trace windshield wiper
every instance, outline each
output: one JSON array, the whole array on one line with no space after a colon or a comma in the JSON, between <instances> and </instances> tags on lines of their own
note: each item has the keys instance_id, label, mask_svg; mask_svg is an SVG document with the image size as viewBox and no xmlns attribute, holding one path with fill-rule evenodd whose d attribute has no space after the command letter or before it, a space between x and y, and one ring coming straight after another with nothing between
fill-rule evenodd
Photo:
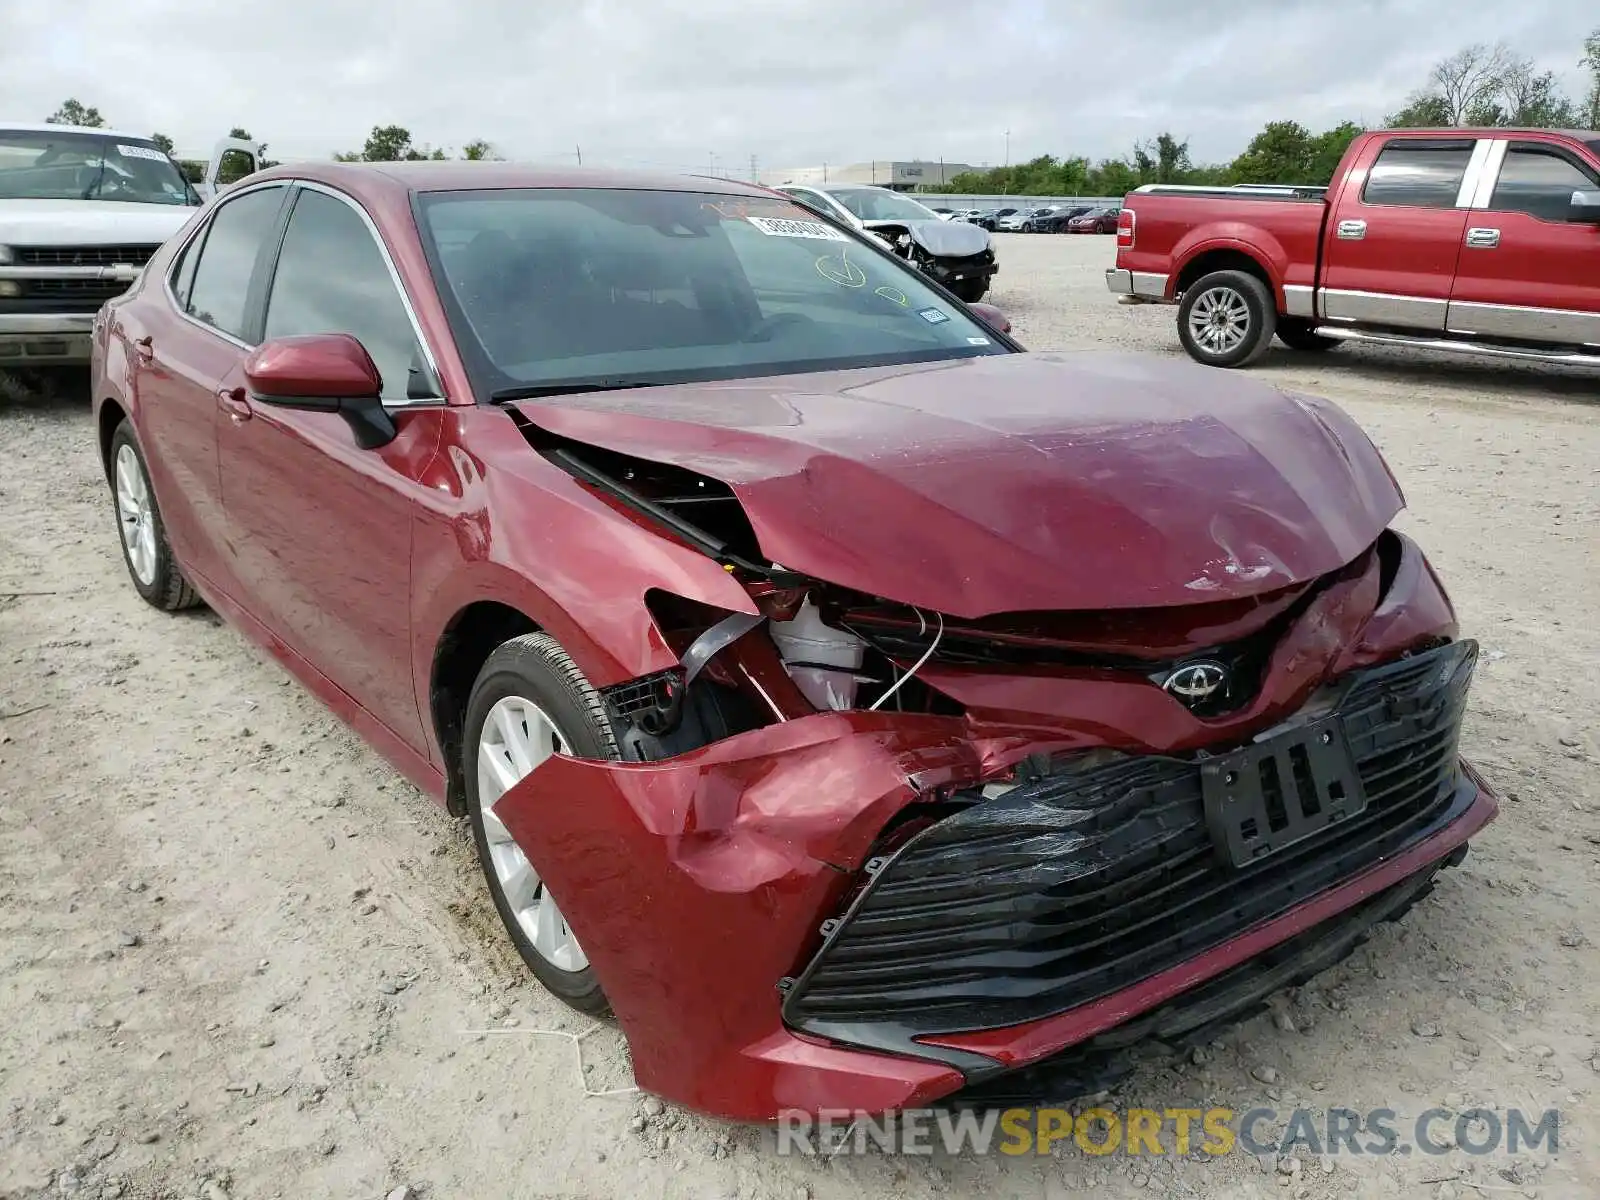
<instances>
[{"instance_id":1,"label":"windshield wiper","mask_svg":"<svg viewBox=\"0 0 1600 1200\"><path fill-rule=\"evenodd\" d=\"M491 402L498 403L563 395L662 386L665 381L626 379L601 379L594 380L525 385L496 390L490 393Z\"/></svg>"}]
</instances>

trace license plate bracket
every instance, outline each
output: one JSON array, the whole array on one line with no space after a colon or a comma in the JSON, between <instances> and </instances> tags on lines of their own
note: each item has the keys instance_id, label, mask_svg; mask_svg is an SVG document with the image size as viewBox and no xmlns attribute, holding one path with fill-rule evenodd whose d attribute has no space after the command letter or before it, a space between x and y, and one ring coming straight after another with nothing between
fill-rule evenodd
<instances>
[{"instance_id":1,"label":"license plate bracket","mask_svg":"<svg viewBox=\"0 0 1600 1200\"><path fill-rule=\"evenodd\" d=\"M1367 798L1339 717L1331 716L1283 732L1246 747L1205 760L1201 765L1202 790L1207 824L1219 858L1237 868L1253 864L1366 810Z\"/></svg>"}]
</instances>

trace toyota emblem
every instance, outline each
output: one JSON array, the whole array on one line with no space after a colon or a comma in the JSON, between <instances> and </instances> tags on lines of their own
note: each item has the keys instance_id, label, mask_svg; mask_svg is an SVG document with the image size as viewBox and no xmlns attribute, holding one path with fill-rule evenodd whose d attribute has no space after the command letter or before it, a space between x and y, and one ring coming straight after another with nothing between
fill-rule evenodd
<instances>
[{"instance_id":1,"label":"toyota emblem","mask_svg":"<svg viewBox=\"0 0 1600 1200\"><path fill-rule=\"evenodd\" d=\"M1228 674L1226 666L1213 661L1200 661L1183 665L1172 672L1162 683L1163 689L1191 707L1201 704L1225 688Z\"/></svg>"}]
</instances>

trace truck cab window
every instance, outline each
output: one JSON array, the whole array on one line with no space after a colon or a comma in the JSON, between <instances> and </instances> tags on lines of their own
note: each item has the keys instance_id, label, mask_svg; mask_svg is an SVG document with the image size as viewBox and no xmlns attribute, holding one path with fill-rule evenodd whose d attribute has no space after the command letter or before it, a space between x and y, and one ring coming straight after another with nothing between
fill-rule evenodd
<instances>
[{"instance_id":1,"label":"truck cab window","mask_svg":"<svg viewBox=\"0 0 1600 1200\"><path fill-rule=\"evenodd\" d=\"M1495 211L1524 213L1542 220L1557 222L1565 222L1573 191L1600 189L1596 175L1553 148L1529 145L1512 145L1508 150L1489 205Z\"/></svg>"},{"instance_id":2,"label":"truck cab window","mask_svg":"<svg viewBox=\"0 0 1600 1200\"><path fill-rule=\"evenodd\" d=\"M1474 146L1471 140L1443 142L1396 139L1385 146L1369 171L1362 195L1364 204L1445 209L1454 207Z\"/></svg>"}]
</instances>

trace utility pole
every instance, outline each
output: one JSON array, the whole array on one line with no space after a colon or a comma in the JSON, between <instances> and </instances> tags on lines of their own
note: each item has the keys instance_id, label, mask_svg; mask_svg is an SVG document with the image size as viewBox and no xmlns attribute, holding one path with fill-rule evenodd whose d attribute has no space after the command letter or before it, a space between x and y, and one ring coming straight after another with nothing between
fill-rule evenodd
<instances>
[{"instance_id":1,"label":"utility pole","mask_svg":"<svg viewBox=\"0 0 1600 1200\"><path fill-rule=\"evenodd\" d=\"M581 145L577 145L575 146L577 157L577 165L582 166L582 158Z\"/></svg>"},{"instance_id":2,"label":"utility pole","mask_svg":"<svg viewBox=\"0 0 1600 1200\"><path fill-rule=\"evenodd\" d=\"M716 157L714 152L711 152L709 157L710 167L710 173L714 178L716 171L715 165Z\"/></svg>"},{"instance_id":3,"label":"utility pole","mask_svg":"<svg viewBox=\"0 0 1600 1200\"><path fill-rule=\"evenodd\" d=\"M753 185L759 182L758 178L757 157L754 153L750 155L750 181Z\"/></svg>"},{"instance_id":4,"label":"utility pole","mask_svg":"<svg viewBox=\"0 0 1600 1200\"><path fill-rule=\"evenodd\" d=\"M1009 168L1009 144L1011 134L1009 128L1004 133L1005 139L1005 160L1004 165Z\"/></svg>"},{"instance_id":5,"label":"utility pole","mask_svg":"<svg viewBox=\"0 0 1600 1200\"><path fill-rule=\"evenodd\" d=\"M823 179L824 183L828 182L828 165L825 161L822 165L823 169Z\"/></svg>"}]
</instances>

